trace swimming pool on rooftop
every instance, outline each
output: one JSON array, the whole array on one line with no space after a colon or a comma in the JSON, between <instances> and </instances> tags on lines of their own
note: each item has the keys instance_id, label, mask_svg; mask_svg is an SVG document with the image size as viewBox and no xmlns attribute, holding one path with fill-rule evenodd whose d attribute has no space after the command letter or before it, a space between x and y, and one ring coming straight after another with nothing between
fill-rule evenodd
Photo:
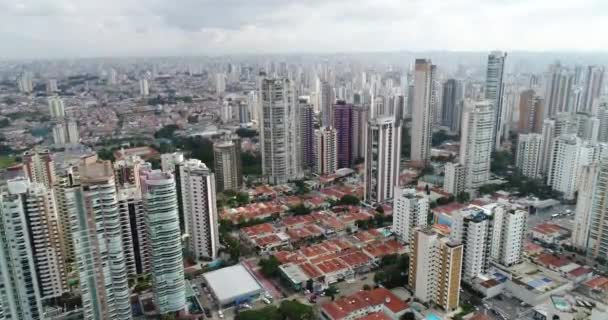
<instances>
[{"instance_id":1,"label":"swimming pool on rooftop","mask_svg":"<svg viewBox=\"0 0 608 320\"><path fill-rule=\"evenodd\" d=\"M441 317L438 316L432 313L428 314L427 313L426 320L442 320Z\"/></svg>"}]
</instances>

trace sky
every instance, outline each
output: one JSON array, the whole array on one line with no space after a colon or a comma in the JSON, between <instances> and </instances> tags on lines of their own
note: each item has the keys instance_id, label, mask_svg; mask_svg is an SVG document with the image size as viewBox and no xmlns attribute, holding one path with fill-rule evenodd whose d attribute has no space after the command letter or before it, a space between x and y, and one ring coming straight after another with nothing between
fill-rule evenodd
<instances>
[{"instance_id":1,"label":"sky","mask_svg":"<svg viewBox=\"0 0 608 320\"><path fill-rule=\"evenodd\" d=\"M212 0L0 0L0 58L39 58L186 55L208 54L321 53L345 52L450 50L457 51L485 51L497 49L511 51L608 51L608 0Z\"/></svg>"}]
</instances>

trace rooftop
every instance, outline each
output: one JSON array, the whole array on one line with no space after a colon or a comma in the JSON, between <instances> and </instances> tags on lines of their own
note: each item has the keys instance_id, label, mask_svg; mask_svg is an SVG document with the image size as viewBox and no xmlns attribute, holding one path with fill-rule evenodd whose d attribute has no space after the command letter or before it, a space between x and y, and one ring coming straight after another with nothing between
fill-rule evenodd
<instances>
[{"instance_id":1,"label":"rooftop","mask_svg":"<svg viewBox=\"0 0 608 320\"><path fill-rule=\"evenodd\" d=\"M222 303L236 298L254 293L260 292L262 288L258 282L243 265L239 264L236 265L209 272L202 275L210 288L214 293L217 299Z\"/></svg>"}]
</instances>

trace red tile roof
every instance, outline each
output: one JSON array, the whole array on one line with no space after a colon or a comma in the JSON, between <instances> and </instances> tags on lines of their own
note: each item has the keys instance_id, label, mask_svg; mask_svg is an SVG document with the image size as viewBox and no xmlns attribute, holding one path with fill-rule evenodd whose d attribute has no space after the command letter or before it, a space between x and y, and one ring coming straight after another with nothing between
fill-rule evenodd
<instances>
[{"instance_id":1,"label":"red tile roof","mask_svg":"<svg viewBox=\"0 0 608 320\"><path fill-rule=\"evenodd\" d=\"M540 255L539 255L536 260L537 262L546 266L552 266L556 268L558 268L562 267L571 263L571 260L568 259L564 257L559 257L551 254L545 253Z\"/></svg>"},{"instance_id":2,"label":"red tile roof","mask_svg":"<svg viewBox=\"0 0 608 320\"><path fill-rule=\"evenodd\" d=\"M569 272L568 273L569 276L574 277L578 277L587 274L591 273L592 271L591 269L583 267L579 267L579 268L573 270Z\"/></svg>"},{"instance_id":3,"label":"red tile roof","mask_svg":"<svg viewBox=\"0 0 608 320\"><path fill-rule=\"evenodd\" d=\"M339 299L333 302L329 302L322 305L322 310L333 319L342 319L347 317L352 313L364 309L370 309L375 306L383 305L393 313L399 313L408 309L408 304L401 300L386 288L379 288L368 291L359 291L350 296Z\"/></svg>"},{"instance_id":4,"label":"red tile roof","mask_svg":"<svg viewBox=\"0 0 608 320\"><path fill-rule=\"evenodd\" d=\"M557 234L564 232L564 229L560 226L555 224L549 223L544 223L538 225L531 230L535 232L541 233L546 235Z\"/></svg>"},{"instance_id":5,"label":"red tile roof","mask_svg":"<svg viewBox=\"0 0 608 320\"><path fill-rule=\"evenodd\" d=\"M391 320L391 318L384 313L382 312L375 312L359 318L355 320Z\"/></svg>"},{"instance_id":6,"label":"red tile roof","mask_svg":"<svg viewBox=\"0 0 608 320\"><path fill-rule=\"evenodd\" d=\"M598 276L584 283L585 285L586 286L592 289L597 289L608 290L608 278L602 276Z\"/></svg>"},{"instance_id":7,"label":"red tile roof","mask_svg":"<svg viewBox=\"0 0 608 320\"><path fill-rule=\"evenodd\" d=\"M261 224L255 225L243 228L241 230L244 234L251 238L251 237L255 237L267 234L270 234L275 233L275 229L273 225L269 223L263 223Z\"/></svg>"}]
</instances>

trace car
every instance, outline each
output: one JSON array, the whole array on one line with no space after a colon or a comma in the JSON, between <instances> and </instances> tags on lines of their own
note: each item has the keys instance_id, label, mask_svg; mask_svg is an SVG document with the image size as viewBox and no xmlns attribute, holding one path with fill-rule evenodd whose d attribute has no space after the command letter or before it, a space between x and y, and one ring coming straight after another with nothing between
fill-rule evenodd
<instances>
[{"instance_id":1,"label":"car","mask_svg":"<svg viewBox=\"0 0 608 320\"><path fill-rule=\"evenodd\" d=\"M266 292L264 295L264 298L271 300L273 299L273 296L270 294Z\"/></svg>"},{"instance_id":2,"label":"car","mask_svg":"<svg viewBox=\"0 0 608 320\"><path fill-rule=\"evenodd\" d=\"M263 298L262 301L266 304L271 304L271 301L269 299L265 298Z\"/></svg>"},{"instance_id":3,"label":"car","mask_svg":"<svg viewBox=\"0 0 608 320\"><path fill-rule=\"evenodd\" d=\"M218 310L218 317L220 318L224 318L224 314L223 314L222 310Z\"/></svg>"}]
</instances>

